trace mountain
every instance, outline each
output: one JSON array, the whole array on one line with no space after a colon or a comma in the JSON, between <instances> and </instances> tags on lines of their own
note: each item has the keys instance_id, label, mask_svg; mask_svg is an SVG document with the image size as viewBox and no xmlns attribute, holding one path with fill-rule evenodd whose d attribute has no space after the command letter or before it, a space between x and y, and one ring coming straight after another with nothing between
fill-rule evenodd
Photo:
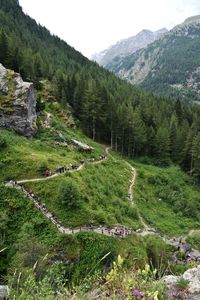
<instances>
[{"instance_id":1,"label":"mountain","mask_svg":"<svg viewBox=\"0 0 200 300\"><path fill-rule=\"evenodd\" d=\"M199 229L200 211L199 201L200 157L200 129L199 125L200 113L199 106L188 106L183 103L148 93L118 78L108 71L91 62L74 49L23 13L17 0L0 0L0 86L0 280L0 298L7 298L7 288L1 284L9 285L9 299L39 300L70 299L109 299L120 298L167 299L164 294L164 283L159 280L162 272L157 275L162 261L162 268L168 275L168 269L178 275L189 266L188 251L185 247L188 239L190 259L195 261L200 256L199 247ZM181 280L180 288L177 292L178 296L187 284Z\"/></svg>"},{"instance_id":2,"label":"mountain","mask_svg":"<svg viewBox=\"0 0 200 300\"><path fill-rule=\"evenodd\" d=\"M183 99L200 100L200 67L200 15L186 19L182 24L176 26L171 30L163 35L158 40L133 54L128 55L125 57L118 56L105 66L112 71L120 77L134 84L138 84L142 87L146 89L163 95L174 96L180 95Z\"/></svg>"},{"instance_id":3,"label":"mountain","mask_svg":"<svg viewBox=\"0 0 200 300\"><path fill-rule=\"evenodd\" d=\"M92 60L96 61L100 65L105 66L111 62L115 57L120 56L122 57L135 52L140 49L145 47L156 40L163 34L167 32L167 28L163 28L154 32L153 32L149 30L143 30L136 35L119 41L114 45L103 51L92 56Z\"/></svg>"}]
</instances>

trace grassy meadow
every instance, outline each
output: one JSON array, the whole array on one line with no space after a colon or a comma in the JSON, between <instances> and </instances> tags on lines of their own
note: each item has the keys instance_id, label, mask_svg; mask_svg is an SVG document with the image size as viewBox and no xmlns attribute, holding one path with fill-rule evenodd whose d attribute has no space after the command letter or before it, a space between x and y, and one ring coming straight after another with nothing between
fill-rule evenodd
<instances>
[{"instance_id":1,"label":"grassy meadow","mask_svg":"<svg viewBox=\"0 0 200 300\"><path fill-rule=\"evenodd\" d=\"M134 164L137 170L137 178L134 193L135 200L142 216L146 222L153 227L170 236L177 235L187 234L191 228L199 228L200 224L200 209L199 198L200 188L192 179L177 166L173 166L162 168L156 166L144 164L136 161Z\"/></svg>"}]
</instances>

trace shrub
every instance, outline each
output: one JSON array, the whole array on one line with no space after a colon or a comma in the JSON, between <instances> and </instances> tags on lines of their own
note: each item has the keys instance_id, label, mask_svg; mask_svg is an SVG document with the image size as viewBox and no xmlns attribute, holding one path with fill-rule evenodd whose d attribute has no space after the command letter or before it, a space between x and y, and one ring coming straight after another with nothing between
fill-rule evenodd
<instances>
[{"instance_id":1,"label":"shrub","mask_svg":"<svg viewBox=\"0 0 200 300\"><path fill-rule=\"evenodd\" d=\"M38 172L40 175L44 175L45 171L48 169L48 165L46 161L42 161L39 166L38 168Z\"/></svg>"},{"instance_id":2,"label":"shrub","mask_svg":"<svg viewBox=\"0 0 200 300\"><path fill-rule=\"evenodd\" d=\"M183 290L187 289L187 288L189 284L189 280L185 279L182 277L180 277L180 278L177 282L176 284L179 289Z\"/></svg>"},{"instance_id":3,"label":"shrub","mask_svg":"<svg viewBox=\"0 0 200 300\"><path fill-rule=\"evenodd\" d=\"M58 199L60 203L64 206L68 208L75 208L79 207L81 197L77 186L71 179L66 182L61 184L59 188L59 194Z\"/></svg>"},{"instance_id":4,"label":"shrub","mask_svg":"<svg viewBox=\"0 0 200 300\"><path fill-rule=\"evenodd\" d=\"M192 235L187 238L187 242L189 243L195 248L200 250L200 232L194 232Z\"/></svg>"}]
</instances>

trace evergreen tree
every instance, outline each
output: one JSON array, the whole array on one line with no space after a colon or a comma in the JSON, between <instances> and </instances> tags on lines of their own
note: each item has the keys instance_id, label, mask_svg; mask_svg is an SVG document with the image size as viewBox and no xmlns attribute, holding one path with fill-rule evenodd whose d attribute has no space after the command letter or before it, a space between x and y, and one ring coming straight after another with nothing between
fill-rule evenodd
<instances>
[{"instance_id":1,"label":"evergreen tree","mask_svg":"<svg viewBox=\"0 0 200 300\"><path fill-rule=\"evenodd\" d=\"M164 165L165 165L169 164L170 160L170 142L169 131L164 127L160 127L157 132L155 140L155 151L157 156L158 162Z\"/></svg>"}]
</instances>

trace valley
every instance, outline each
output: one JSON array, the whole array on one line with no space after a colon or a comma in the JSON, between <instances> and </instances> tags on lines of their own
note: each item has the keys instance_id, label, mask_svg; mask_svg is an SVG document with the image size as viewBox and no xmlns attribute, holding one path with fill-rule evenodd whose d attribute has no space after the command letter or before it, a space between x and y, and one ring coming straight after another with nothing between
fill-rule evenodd
<instances>
[{"instance_id":1,"label":"valley","mask_svg":"<svg viewBox=\"0 0 200 300\"><path fill-rule=\"evenodd\" d=\"M25 14L18 0L0 0L0 237L0 298L18 300L103 300L107 299L114 300L168 300L175 299L198 300L200 296L199 282L200 262L200 118L198 71L199 67L199 16L193 17L168 31L164 28L157 31L142 30L139 34L118 42L95 58L97 62L91 61L50 31Z\"/></svg>"}]
</instances>

